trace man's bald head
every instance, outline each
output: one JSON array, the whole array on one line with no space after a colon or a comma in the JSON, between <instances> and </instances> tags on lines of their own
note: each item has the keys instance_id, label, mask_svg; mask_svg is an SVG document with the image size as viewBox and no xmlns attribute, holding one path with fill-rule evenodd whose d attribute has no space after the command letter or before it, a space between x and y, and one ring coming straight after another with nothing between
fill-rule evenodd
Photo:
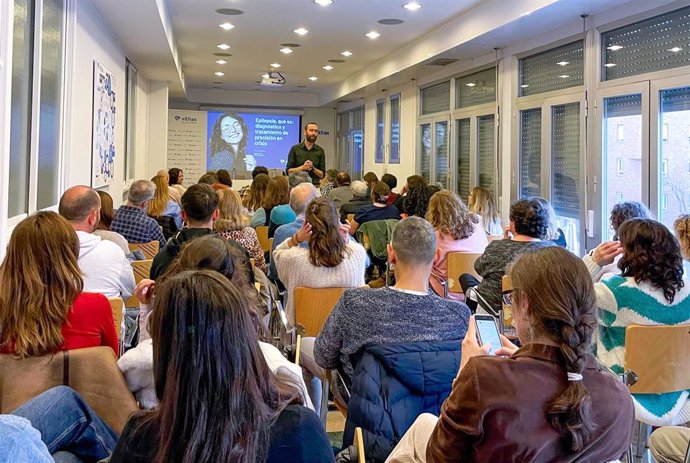
<instances>
[{"instance_id":1,"label":"man's bald head","mask_svg":"<svg viewBox=\"0 0 690 463\"><path fill-rule=\"evenodd\" d=\"M312 182L303 182L294 187L290 192L290 206L297 215L300 215L305 213L307 205L318 196L317 191Z\"/></svg>"},{"instance_id":2,"label":"man's bald head","mask_svg":"<svg viewBox=\"0 0 690 463\"><path fill-rule=\"evenodd\" d=\"M75 223L83 222L95 211L100 211L101 204L99 194L93 189L84 185L78 185L70 188L65 191L62 196L59 203L59 214L69 221Z\"/></svg>"}]
</instances>

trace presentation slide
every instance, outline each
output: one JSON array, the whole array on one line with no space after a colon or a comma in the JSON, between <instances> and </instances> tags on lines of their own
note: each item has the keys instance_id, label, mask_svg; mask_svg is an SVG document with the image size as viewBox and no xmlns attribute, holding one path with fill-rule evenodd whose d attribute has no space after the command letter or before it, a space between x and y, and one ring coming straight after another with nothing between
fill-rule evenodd
<instances>
[{"instance_id":1,"label":"presentation slide","mask_svg":"<svg viewBox=\"0 0 690 463\"><path fill-rule=\"evenodd\" d=\"M288 154L292 145L299 143L300 137L300 116L251 113L209 112L207 116L207 169L212 170L226 169L234 178L243 179L251 178L251 171L258 165L285 170Z\"/></svg>"}]
</instances>

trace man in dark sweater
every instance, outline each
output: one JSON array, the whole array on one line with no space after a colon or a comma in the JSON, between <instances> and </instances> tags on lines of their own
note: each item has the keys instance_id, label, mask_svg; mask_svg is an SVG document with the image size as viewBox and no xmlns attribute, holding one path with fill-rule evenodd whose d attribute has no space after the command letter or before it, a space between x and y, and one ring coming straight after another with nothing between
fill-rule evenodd
<instances>
[{"instance_id":1,"label":"man in dark sweater","mask_svg":"<svg viewBox=\"0 0 690 463\"><path fill-rule=\"evenodd\" d=\"M313 357L317 364L324 369L341 369L345 374L345 381L350 384L355 366L350 364L350 357L369 343L406 343L424 341L462 340L466 333L470 312L465 304L441 298L429 291L429 278L434 260L437 254L434 228L426 220L417 217L411 217L396 223L388 249L388 261L395 266L396 286L378 289L360 288L346 290L329 316L314 345Z\"/></svg>"}]
</instances>

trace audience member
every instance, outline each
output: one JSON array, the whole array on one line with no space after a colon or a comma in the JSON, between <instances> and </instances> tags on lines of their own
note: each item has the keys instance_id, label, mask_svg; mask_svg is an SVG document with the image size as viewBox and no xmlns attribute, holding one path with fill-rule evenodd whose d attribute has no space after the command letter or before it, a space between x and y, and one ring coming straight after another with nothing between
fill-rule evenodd
<instances>
[{"instance_id":1,"label":"audience member","mask_svg":"<svg viewBox=\"0 0 690 463\"><path fill-rule=\"evenodd\" d=\"M342 204L340 208L340 219L342 223L346 223L348 214L354 215L360 208L371 204L371 199L367 195L368 188L366 183L360 180L355 180L351 182L352 199Z\"/></svg>"},{"instance_id":2,"label":"audience member","mask_svg":"<svg viewBox=\"0 0 690 463\"><path fill-rule=\"evenodd\" d=\"M130 243L146 243L152 241L159 241L161 247L165 246L165 238L158 223L152 218L147 216L145 212L150 201L154 198L155 192L155 185L151 182L147 180L137 180L129 187L127 204L119 207L110 226L111 230L122 235Z\"/></svg>"},{"instance_id":3,"label":"audience member","mask_svg":"<svg viewBox=\"0 0 690 463\"><path fill-rule=\"evenodd\" d=\"M470 212L457 194L448 190L444 190L433 195L429 203L427 218L435 230L438 255L433 264L430 280L430 285L437 294L443 297L444 293L443 283L450 278L457 279L460 275L448 275L447 268L447 261L448 253L455 252L483 253L488 244L487 235L479 222L479 218ZM449 298L460 299L463 297L458 293L448 293Z\"/></svg>"},{"instance_id":4,"label":"audience member","mask_svg":"<svg viewBox=\"0 0 690 463\"><path fill-rule=\"evenodd\" d=\"M375 173L370 171L371 172L367 172L364 176L363 179L366 183L368 188L367 195L368 196L370 196L372 188L373 188L374 184L378 182L379 181L378 177Z\"/></svg>"},{"instance_id":5,"label":"audience member","mask_svg":"<svg viewBox=\"0 0 690 463\"><path fill-rule=\"evenodd\" d=\"M226 186L231 188L233 184L231 177L228 171L224 169L221 169L217 171L217 175L219 183Z\"/></svg>"},{"instance_id":6,"label":"audience member","mask_svg":"<svg viewBox=\"0 0 690 463\"><path fill-rule=\"evenodd\" d=\"M348 201L352 200L353 196L350 177L347 172L339 172L336 177L337 187L332 189L330 192L325 195L335 203L337 210L340 210L341 206Z\"/></svg>"},{"instance_id":7,"label":"audience member","mask_svg":"<svg viewBox=\"0 0 690 463\"><path fill-rule=\"evenodd\" d=\"M418 175L412 175L407 178L406 183L403 187L401 193L398 197L393 203L400 212L406 213L405 206L405 202L409 193L410 189L415 189L419 187L419 185L427 185L427 182L425 178Z\"/></svg>"},{"instance_id":8,"label":"audience member","mask_svg":"<svg viewBox=\"0 0 690 463\"><path fill-rule=\"evenodd\" d=\"M683 426L665 426L655 430L649 438L649 447L656 463L684 463L690 444L690 428Z\"/></svg>"},{"instance_id":9,"label":"audience member","mask_svg":"<svg viewBox=\"0 0 690 463\"><path fill-rule=\"evenodd\" d=\"M101 294L83 292L83 279L78 265L79 241L77 234L66 219L56 213L42 211L25 218L13 230L4 260L0 266L0 319L2 323L0 334L0 353L9 353L21 358L49 354L59 351L104 345L112 348L115 355L119 352L118 337L114 324L110 305L106 297Z\"/></svg>"},{"instance_id":10,"label":"audience member","mask_svg":"<svg viewBox=\"0 0 690 463\"><path fill-rule=\"evenodd\" d=\"M274 207L289 203L289 190L287 177L282 176L278 176L270 179L267 189L260 208L256 210L250 222L250 227L255 228L258 226L268 226L271 218L271 213Z\"/></svg>"},{"instance_id":11,"label":"audience member","mask_svg":"<svg viewBox=\"0 0 690 463\"><path fill-rule=\"evenodd\" d=\"M541 202L531 199L522 199L514 202L510 209L510 226L506 239L491 241L486 248L484 254L478 258L475 264L475 270L483 278L481 285L472 274L462 274L459 279L464 294L471 287L475 287L479 293L496 313L501 309L501 282L506 266L519 255L546 246L555 245L550 241L545 241L549 223L549 217L548 212ZM470 302L471 307L477 303Z\"/></svg>"},{"instance_id":12,"label":"audience member","mask_svg":"<svg viewBox=\"0 0 690 463\"><path fill-rule=\"evenodd\" d=\"M544 208L548 211L549 217L549 224L546 239L553 242L560 247L567 248L567 242L563 230L558 227L556 213L551 203L545 199L540 197L534 197L533 199L540 202Z\"/></svg>"},{"instance_id":13,"label":"audience member","mask_svg":"<svg viewBox=\"0 0 690 463\"><path fill-rule=\"evenodd\" d=\"M270 181L269 175L260 172L253 180L250 189L246 195L244 195L243 204L250 214L255 214L258 209L260 209Z\"/></svg>"},{"instance_id":14,"label":"audience member","mask_svg":"<svg viewBox=\"0 0 690 463\"><path fill-rule=\"evenodd\" d=\"M247 194L250 190L253 184L253 182L259 174L264 174L268 176L270 171L264 166L258 166L253 169L251 174L252 176L252 183L248 185L243 186L240 190L240 195L244 200Z\"/></svg>"},{"instance_id":15,"label":"audience member","mask_svg":"<svg viewBox=\"0 0 690 463\"><path fill-rule=\"evenodd\" d=\"M314 287L354 287L364 285L364 274L366 263L366 252L361 245L346 238L346 226L341 226L333 202L327 198L321 197L310 202L306 211L305 222L295 234L278 245L273 254L279 278L287 288L287 296L286 312L290 321L294 323L294 289L299 286ZM308 240L308 250L299 246Z\"/></svg>"},{"instance_id":16,"label":"audience member","mask_svg":"<svg viewBox=\"0 0 690 463\"><path fill-rule=\"evenodd\" d=\"M199 463L223 461L249 462L328 462L334 460L329 440L316 414L302 405L297 388L293 385L279 381L269 369L256 341L258 336L247 300L241 289L216 272L208 270L184 271L166 280L157 290L150 325L153 344L155 386L160 406L153 411L136 413L127 424L109 462L118 463L193 461Z\"/></svg>"},{"instance_id":17,"label":"audience member","mask_svg":"<svg viewBox=\"0 0 690 463\"><path fill-rule=\"evenodd\" d=\"M59 206L59 212L61 216L67 219L76 232L79 242L79 250L78 265L83 277L83 290L88 292L99 293L111 298L120 297L127 299L132 295L135 285L134 275L129 262L121 248L111 241L103 240L93 233L98 225L101 206L100 197L96 191L87 186L78 185L70 188L65 191L60 199Z\"/></svg>"},{"instance_id":18,"label":"audience member","mask_svg":"<svg viewBox=\"0 0 690 463\"><path fill-rule=\"evenodd\" d=\"M673 225L676 238L678 240L683 258L684 275L687 277L690 273L690 215L681 215L675 220Z\"/></svg>"},{"instance_id":19,"label":"audience member","mask_svg":"<svg viewBox=\"0 0 690 463\"><path fill-rule=\"evenodd\" d=\"M304 171L299 171L291 173L288 177L289 187L291 189L300 184L306 182L311 182L311 179L308 173Z\"/></svg>"},{"instance_id":20,"label":"audience member","mask_svg":"<svg viewBox=\"0 0 690 463\"><path fill-rule=\"evenodd\" d=\"M396 207L387 203L387 199L390 192L388 185L382 182L376 182L373 187L371 193L371 204L359 208L356 212L353 221L350 225L350 232L353 236L359 227L359 226L367 222L378 220L400 219L400 213Z\"/></svg>"},{"instance_id":21,"label":"audience member","mask_svg":"<svg viewBox=\"0 0 690 463\"><path fill-rule=\"evenodd\" d=\"M169 197L178 205L181 203L181 193L177 189L169 187L170 178L169 177L169 173L166 169L162 169L157 172L156 176L162 176L166 185ZM154 181L153 177L151 180Z\"/></svg>"},{"instance_id":22,"label":"audience member","mask_svg":"<svg viewBox=\"0 0 690 463\"><path fill-rule=\"evenodd\" d=\"M217 175L216 172L212 171L208 171L200 177L197 183L200 184L207 184L211 185L215 183L219 183L219 180Z\"/></svg>"},{"instance_id":23,"label":"audience member","mask_svg":"<svg viewBox=\"0 0 690 463\"><path fill-rule=\"evenodd\" d=\"M318 195L317 191L311 182L304 182L291 189L290 194L290 200L289 204L296 216L295 220L291 223L279 226L275 231L272 251L275 251L276 247L284 241L294 235L304 224L306 208ZM270 273L274 280L278 278L274 259L270 263ZM308 249L308 242L304 241L301 246Z\"/></svg>"},{"instance_id":24,"label":"audience member","mask_svg":"<svg viewBox=\"0 0 690 463\"><path fill-rule=\"evenodd\" d=\"M468 203L469 211L480 217L482 226L488 235L498 236L503 234L503 230L495 199L490 190L486 188L477 186L472 189L468 199Z\"/></svg>"},{"instance_id":25,"label":"audience member","mask_svg":"<svg viewBox=\"0 0 690 463\"><path fill-rule=\"evenodd\" d=\"M466 461L509 462L538 461L575 461L606 462L620 459L629 446L633 421L633 408L627 389L617 377L602 369L589 351L596 324L596 297L586 268L576 256L556 245L520 256L507 272L512 281L512 290L505 295L512 307L517 333L523 347L519 349L502 336L502 347L493 355L487 355L491 345L479 346L475 325L471 321L463 343L461 365L450 396L442 406L440 419L427 414L421 415L390 456L390 462L410 461L404 455L425 454L427 463Z\"/></svg>"},{"instance_id":26,"label":"audience member","mask_svg":"<svg viewBox=\"0 0 690 463\"><path fill-rule=\"evenodd\" d=\"M391 192L388 199L388 204L394 204L400 195L393 191L397 186L397 178L391 174L387 173L382 176L381 180L389 186Z\"/></svg>"},{"instance_id":27,"label":"audience member","mask_svg":"<svg viewBox=\"0 0 690 463\"><path fill-rule=\"evenodd\" d=\"M425 217L427 212L429 201L433 193L437 191L437 187L419 183L413 183L407 192L407 196L404 202L404 212L409 216Z\"/></svg>"},{"instance_id":28,"label":"audience member","mask_svg":"<svg viewBox=\"0 0 690 463\"><path fill-rule=\"evenodd\" d=\"M313 358L319 368L344 370L346 384L350 384L355 369L349 359L369 343L406 343L418 341L425 341L462 339L465 334L470 313L463 303L443 299L430 292L428 284L433 262L437 254L435 234L430 224L423 219L414 217L403 220L396 224L388 250L388 261L396 267L396 286L378 289L362 288L348 289L337 303L313 345L313 357L309 355L309 339L302 340L307 354L301 358L308 362ZM313 364L307 363L307 368L313 368Z\"/></svg>"},{"instance_id":29,"label":"audience member","mask_svg":"<svg viewBox=\"0 0 690 463\"><path fill-rule=\"evenodd\" d=\"M325 196L328 197L330 191L336 187L336 184L338 172L336 169L326 169L326 175L322 178L320 182L319 189L321 196Z\"/></svg>"},{"instance_id":30,"label":"audience member","mask_svg":"<svg viewBox=\"0 0 690 463\"><path fill-rule=\"evenodd\" d=\"M219 199L218 205L219 213L219 218L212 226L221 236L227 240L232 240L245 248L250 257L254 259L255 267L267 274L268 270L265 259L264 252L261 247L255 230L249 226L249 218L244 214L239 194L233 190L222 190L217 192Z\"/></svg>"},{"instance_id":31,"label":"audience member","mask_svg":"<svg viewBox=\"0 0 690 463\"><path fill-rule=\"evenodd\" d=\"M110 226L113 220L115 214L112 197L106 192L102 190L96 190L100 198L101 204L99 220L96 230L92 233L102 238L101 239L110 241L118 245L126 256L130 256L130 252L127 240L120 234L110 230Z\"/></svg>"},{"instance_id":32,"label":"audience member","mask_svg":"<svg viewBox=\"0 0 690 463\"><path fill-rule=\"evenodd\" d=\"M175 190L179 192L180 196L187 190L182 184L184 180L184 173L181 169L177 168L172 168L168 170L168 179L169 179L168 183L170 188Z\"/></svg>"},{"instance_id":33,"label":"audience member","mask_svg":"<svg viewBox=\"0 0 690 463\"><path fill-rule=\"evenodd\" d=\"M597 247L601 251L592 255L595 266L590 266L590 272L594 278L602 266L611 264L617 255L621 255L618 265L621 275L609 274L603 275L600 282L594 285L599 309L599 335L597 339L597 357L617 374L623 373L625 354L625 328L630 325L670 325L690 323L690 281L683 277L682 256L676 239L664 225L651 219L635 218L623 221L618 230L620 242L606 242ZM690 421L690 402L687 391L666 394L633 394L637 420L657 426L681 424Z\"/></svg>"},{"instance_id":34,"label":"audience member","mask_svg":"<svg viewBox=\"0 0 690 463\"><path fill-rule=\"evenodd\" d=\"M152 180L155 186L155 194L153 198L149 203L147 210L147 214L158 222L162 226L164 235L167 239L183 227L183 221L181 215L181 210L180 205L171 198L169 194L169 189L167 182L163 176L155 176ZM164 217L169 217L173 220L160 220Z\"/></svg>"}]
</instances>

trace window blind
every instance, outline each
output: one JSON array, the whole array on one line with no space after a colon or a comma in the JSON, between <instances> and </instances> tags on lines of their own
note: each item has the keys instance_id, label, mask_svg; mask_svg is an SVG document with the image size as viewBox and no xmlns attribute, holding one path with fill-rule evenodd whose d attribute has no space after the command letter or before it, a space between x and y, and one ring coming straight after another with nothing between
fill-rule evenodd
<instances>
[{"instance_id":1,"label":"window blind","mask_svg":"<svg viewBox=\"0 0 690 463\"><path fill-rule=\"evenodd\" d=\"M457 170L457 189L458 193L464 202L468 198L470 191L470 118L457 120L458 145Z\"/></svg>"},{"instance_id":2,"label":"window blind","mask_svg":"<svg viewBox=\"0 0 690 463\"><path fill-rule=\"evenodd\" d=\"M421 89L420 93L421 101L421 114L424 115L450 110L450 81L446 81L432 86Z\"/></svg>"},{"instance_id":3,"label":"window blind","mask_svg":"<svg viewBox=\"0 0 690 463\"><path fill-rule=\"evenodd\" d=\"M456 87L456 108L464 108L482 104L491 103L495 102L496 98L496 68L491 68L456 79L455 83Z\"/></svg>"},{"instance_id":4,"label":"window blind","mask_svg":"<svg viewBox=\"0 0 690 463\"><path fill-rule=\"evenodd\" d=\"M421 175L423 177L428 181L430 180L431 168L430 164L431 152L431 124L420 124L420 147L419 151L420 155Z\"/></svg>"},{"instance_id":5,"label":"window blind","mask_svg":"<svg viewBox=\"0 0 690 463\"><path fill-rule=\"evenodd\" d=\"M355 109L351 111L352 117L352 127L350 127L354 130L362 130L363 128L363 110L361 107Z\"/></svg>"},{"instance_id":6,"label":"window blind","mask_svg":"<svg viewBox=\"0 0 690 463\"><path fill-rule=\"evenodd\" d=\"M583 41L581 40L539 53L519 60L519 96L528 96L583 85L584 79L584 64Z\"/></svg>"},{"instance_id":7,"label":"window blind","mask_svg":"<svg viewBox=\"0 0 690 463\"><path fill-rule=\"evenodd\" d=\"M541 196L541 108L520 111L520 146L519 169L519 197L522 198L534 196Z\"/></svg>"},{"instance_id":8,"label":"window blind","mask_svg":"<svg viewBox=\"0 0 690 463\"><path fill-rule=\"evenodd\" d=\"M376 118L377 122L376 139L376 146L375 163L383 163L384 161L383 143L384 135L384 104L383 100L379 100L381 101L377 101L376 108Z\"/></svg>"},{"instance_id":9,"label":"window blind","mask_svg":"<svg viewBox=\"0 0 690 463\"><path fill-rule=\"evenodd\" d=\"M496 197L495 184L495 135L494 114L477 117L477 146L478 162L479 186L489 189L494 197Z\"/></svg>"},{"instance_id":10,"label":"window blind","mask_svg":"<svg viewBox=\"0 0 690 463\"><path fill-rule=\"evenodd\" d=\"M390 97L390 148L389 163L399 163L400 159L399 155L400 151L400 95L398 94Z\"/></svg>"},{"instance_id":11,"label":"window blind","mask_svg":"<svg viewBox=\"0 0 690 463\"><path fill-rule=\"evenodd\" d=\"M580 174L580 103L575 103L552 106L552 204L557 215L576 219L580 218L579 182Z\"/></svg>"},{"instance_id":12,"label":"window blind","mask_svg":"<svg viewBox=\"0 0 690 463\"><path fill-rule=\"evenodd\" d=\"M445 188L448 188L448 173L449 169L448 144L448 140L447 136L448 132L448 122L444 121L435 123L435 134L436 166L436 184Z\"/></svg>"}]
</instances>

